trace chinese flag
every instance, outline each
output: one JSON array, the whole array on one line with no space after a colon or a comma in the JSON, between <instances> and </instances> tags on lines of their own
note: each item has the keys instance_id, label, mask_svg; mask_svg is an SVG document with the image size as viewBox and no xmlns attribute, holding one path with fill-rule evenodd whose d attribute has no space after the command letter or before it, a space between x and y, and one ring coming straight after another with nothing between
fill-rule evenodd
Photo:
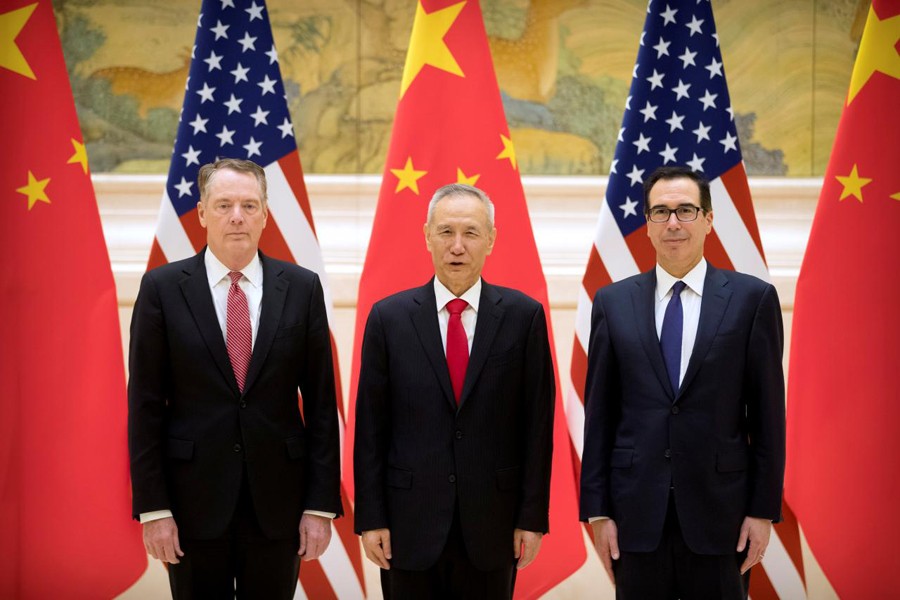
<instances>
[{"instance_id":1,"label":"chinese flag","mask_svg":"<svg viewBox=\"0 0 900 600\"><path fill-rule=\"evenodd\" d=\"M796 290L789 372L786 494L813 553L838 595L844 600L896 597L900 556L895 547L900 526L900 480L896 472L900 446L900 401L897 350L900 327L900 283L897 264L900 223L900 60L900 3L875 0L870 10L809 239Z\"/></svg>"},{"instance_id":2,"label":"chinese flag","mask_svg":"<svg viewBox=\"0 0 900 600\"><path fill-rule=\"evenodd\" d=\"M50 0L32 3L3 1L0 13L0 125L6 147L0 165L0 206L3 210L0 327L0 382L0 532L0 598L110 598L125 590L143 573L147 564L139 527L130 519L124 370L114 282Z\"/></svg>"},{"instance_id":3,"label":"chinese flag","mask_svg":"<svg viewBox=\"0 0 900 600\"><path fill-rule=\"evenodd\" d=\"M438 187L455 182L474 184L484 190L496 204L497 242L482 274L488 282L516 288L542 302L549 320L550 314L546 284L537 252L519 174L515 151L507 126L478 1L470 0L461 2L421 0L417 6L373 229L360 283L351 387L351 423L353 419L360 350L365 323L373 303L391 293L423 285L434 273L422 231L429 199ZM577 517L577 506L561 396L556 397L550 526L537 561L517 575L516 597L535 598L569 576L585 559L584 541ZM346 436L345 469L352 470L352 435Z\"/></svg>"}]
</instances>

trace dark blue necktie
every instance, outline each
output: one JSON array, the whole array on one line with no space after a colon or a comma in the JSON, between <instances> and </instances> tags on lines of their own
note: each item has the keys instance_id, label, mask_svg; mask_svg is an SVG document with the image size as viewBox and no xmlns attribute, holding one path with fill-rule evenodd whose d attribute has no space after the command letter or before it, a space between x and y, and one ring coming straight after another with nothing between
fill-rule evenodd
<instances>
[{"instance_id":1,"label":"dark blue necktie","mask_svg":"<svg viewBox=\"0 0 900 600\"><path fill-rule=\"evenodd\" d=\"M680 294L687 285L682 281L676 281L672 288L673 292L665 311L660 338L660 346L673 391L677 395L679 388L683 326L683 310Z\"/></svg>"}]
</instances>

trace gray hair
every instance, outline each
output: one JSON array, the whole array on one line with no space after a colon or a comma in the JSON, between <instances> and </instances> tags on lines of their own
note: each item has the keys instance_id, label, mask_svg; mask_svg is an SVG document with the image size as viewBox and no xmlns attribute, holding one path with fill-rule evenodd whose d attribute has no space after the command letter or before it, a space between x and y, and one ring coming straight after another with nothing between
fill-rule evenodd
<instances>
[{"instance_id":1,"label":"gray hair","mask_svg":"<svg viewBox=\"0 0 900 600\"><path fill-rule=\"evenodd\" d=\"M467 195L474 196L483 203L488 214L488 225L491 230L494 226L495 209L493 203L485 192L478 188L470 185L458 183L454 183L443 186L436 190L429 203L427 211L427 223L432 223L436 205L443 199L450 196L463 195Z\"/></svg>"},{"instance_id":2,"label":"gray hair","mask_svg":"<svg viewBox=\"0 0 900 600\"><path fill-rule=\"evenodd\" d=\"M205 200L208 194L209 188L216 174L223 170L229 170L241 173L250 174L256 178L259 188L261 201L264 207L267 201L267 183L264 169L259 165L249 160L234 158L221 158L214 162L206 164L201 167L198 172L198 186L201 196L201 200Z\"/></svg>"}]
</instances>

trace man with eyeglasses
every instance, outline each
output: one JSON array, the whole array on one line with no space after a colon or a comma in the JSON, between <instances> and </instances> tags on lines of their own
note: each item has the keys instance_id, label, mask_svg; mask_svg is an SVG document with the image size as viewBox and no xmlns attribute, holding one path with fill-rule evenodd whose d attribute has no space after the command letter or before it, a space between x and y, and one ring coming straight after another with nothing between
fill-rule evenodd
<instances>
[{"instance_id":1,"label":"man with eyeglasses","mask_svg":"<svg viewBox=\"0 0 900 600\"><path fill-rule=\"evenodd\" d=\"M617 598L747 599L750 568L764 557L773 522L780 521L785 452L784 378L782 368L783 328L779 301L774 287L752 276L715 268L704 259L704 242L712 229L713 215L709 182L686 167L660 167L644 183L644 207L648 235L656 251L656 269L603 287L593 301L585 400L585 428L581 483L581 520L590 521L600 559L616 586Z\"/></svg>"}]
</instances>

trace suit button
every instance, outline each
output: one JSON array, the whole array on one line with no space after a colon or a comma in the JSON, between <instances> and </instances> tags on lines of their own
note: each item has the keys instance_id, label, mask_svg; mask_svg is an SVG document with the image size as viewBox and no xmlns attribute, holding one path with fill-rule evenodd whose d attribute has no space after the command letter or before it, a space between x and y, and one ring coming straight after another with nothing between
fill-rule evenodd
<instances>
[{"instance_id":1,"label":"suit button","mask_svg":"<svg viewBox=\"0 0 900 600\"><path fill-rule=\"evenodd\" d=\"M666 449L664 452L664 456L666 459L670 459L672 455L671 451L670 449Z\"/></svg>"},{"instance_id":2,"label":"suit button","mask_svg":"<svg viewBox=\"0 0 900 600\"><path fill-rule=\"evenodd\" d=\"M247 406L247 405L246 401L241 401L239 405L241 409L245 409Z\"/></svg>"},{"instance_id":3,"label":"suit button","mask_svg":"<svg viewBox=\"0 0 900 600\"><path fill-rule=\"evenodd\" d=\"M241 452L242 448L241 444L237 443L235 445L234 443L233 450L236 454L237 453Z\"/></svg>"},{"instance_id":4,"label":"suit button","mask_svg":"<svg viewBox=\"0 0 900 600\"><path fill-rule=\"evenodd\" d=\"M673 406L671 410L671 412L674 416L675 415L679 414L680 410L678 406Z\"/></svg>"},{"instance_id":5,"label":"suit button","mask_svg":"<svg viewBox=\"0 0 900 600\"><path fill-rule=\"evenodd\" d=\"M457 440L459 440L463 438L463 433L459 430L458 429L455 433L455 436Z\"/></svg>"},{"instance_id":6,"label":"suit button","mask_svg":"<svg viewBox=\"0 0 900 600\"><path fill-rule=\"evenodd\" d=\"M453 474L451 474L450 476L449 474L448 481L451 483L455 483L456 481L456 476Z\"/></svg>"}]
</instances>

